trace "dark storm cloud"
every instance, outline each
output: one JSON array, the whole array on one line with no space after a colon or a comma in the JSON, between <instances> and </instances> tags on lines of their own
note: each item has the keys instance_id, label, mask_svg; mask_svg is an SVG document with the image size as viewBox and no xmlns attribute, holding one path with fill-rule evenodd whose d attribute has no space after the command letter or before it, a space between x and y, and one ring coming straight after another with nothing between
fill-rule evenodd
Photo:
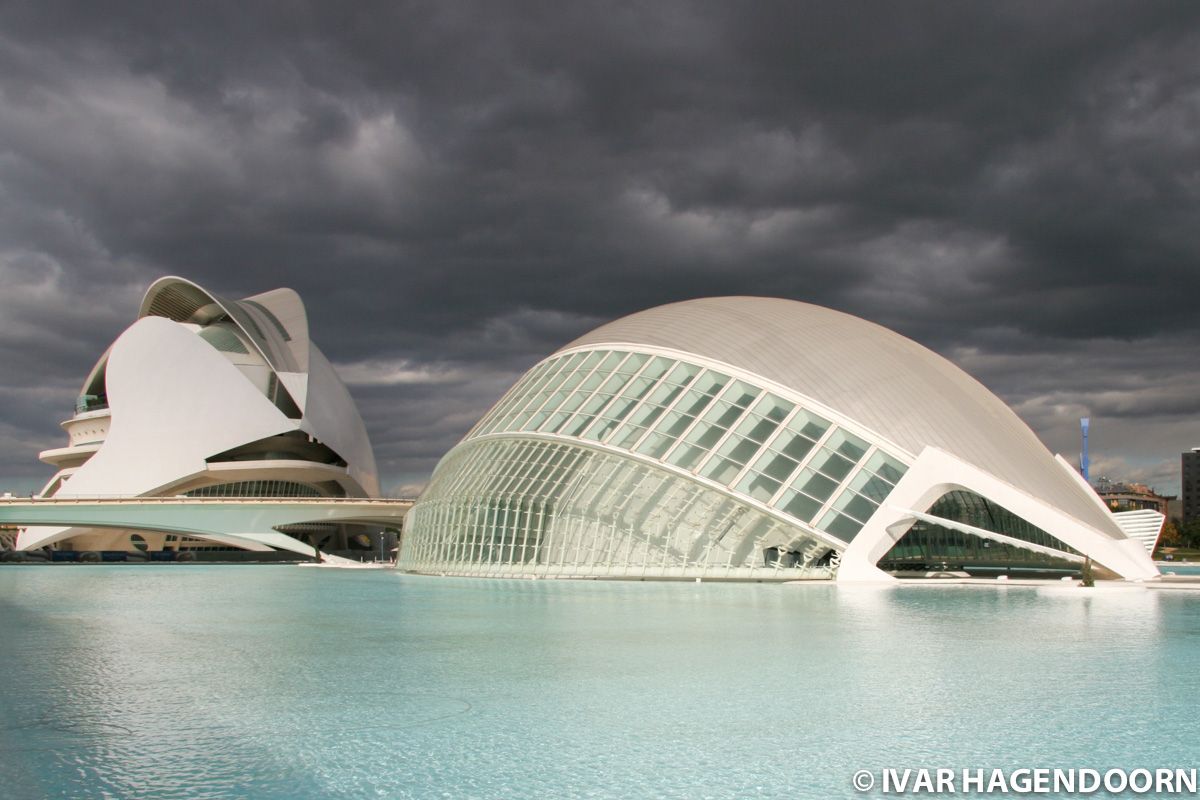
<instances>
[{"instance_id":1,"label":"dark storm cloud","mask_svg":"<svg viewBox=\"0 0 1200 800\"><path fill-rule=\"evenodd\" d=\"M307 300L314 337L341 368L364 412L390 486L419 485L436 460L523 369L597 323L657 303L711 294L768 294L831 305L889 325L958 361L1011 402L1053 448L1073 453L1077 417L1090 411L1113 468L1169 486L1178 451L1200 442L1196 424L1200 224L1200 8L1180 3L628 4L452 3L105 4L8 3L0 11L0 481L27 488L43 478L32 451L62 443L57 423L96 357L133 316L142 287L161 273L182 274L231 297L288 284Z\"/></svg>"}]
</instances>

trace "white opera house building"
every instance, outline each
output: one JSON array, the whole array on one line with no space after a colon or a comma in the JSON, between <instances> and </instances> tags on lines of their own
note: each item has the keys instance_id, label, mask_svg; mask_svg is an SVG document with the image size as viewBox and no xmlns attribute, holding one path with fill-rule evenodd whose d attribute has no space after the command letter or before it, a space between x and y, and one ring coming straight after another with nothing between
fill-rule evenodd
<instances>
[{"instance_id":1,"label":"white opera house building","mask_svg":"<svg viewBox=\"0 0 1200 800\"><path fill-rule=\"evenodd\" d=\"M968 567L996 570L1031 568L1078 572L1085 560L1114 577L1141 581L1158 575L1143 543L1132 537L1069 463L1052 454L1007 405L949 360L884 327L827 308L783 299L727 297L678 302L607 323L564 347L531 368L442 460L407 518L397 566L414 573L485 576L774 580L835 577L839 580L887 580L908 570Z\"/></svg>"},{"instance_id":2,"label":"white opera house building","mask_svg":"<svg viewBox=\"0 0 1200 800\"><path fill-rule=\"evenodd\" d=\"M321 351L310 341L306 311L300 297L291 289L277 289L240 300L227 300L179 277L157 280L145 293L137 319L101 356L84 383L73 416L62 424L69 438L67 446L41 452L40 458L58 469L41 494L53 498L130 497L202 497L317 498L378 497L380 488L368 433L350 395ZM143 530L31 527L20 534L17 548L27 550L53 545L80 551L254 549L253 543L232 537L185 538ZM346 535L338 526L314 526L291 531L279 540L299 552L310 552L299 540L336 547L329 537Z\"/></svg>"}]
</instances>

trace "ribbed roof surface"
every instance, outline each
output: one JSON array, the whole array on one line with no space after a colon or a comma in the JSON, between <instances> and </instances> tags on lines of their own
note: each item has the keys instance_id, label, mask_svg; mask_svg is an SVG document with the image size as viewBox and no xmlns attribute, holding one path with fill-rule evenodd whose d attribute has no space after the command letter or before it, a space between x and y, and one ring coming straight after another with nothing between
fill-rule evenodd
<instances>
[{"instance_id":1,"label":"ribbed roof surface","mask_svg":"<svg viewBox=\"0 0 1200 800\"><path fill-rule=\"evenodd\" d=\"M605 345L647 345L674 349L723 362L787 386L836 410L917 456L927 444L943 449L1116 538L1124 537L1118 525L1083 486L1066 473L1036 436L1005 403L957 366L921 345L879 325L830 309L790 300L750 297L722 297L684 301L639 312L599 327L562 348Z\"/></svg>"}]
</instances>

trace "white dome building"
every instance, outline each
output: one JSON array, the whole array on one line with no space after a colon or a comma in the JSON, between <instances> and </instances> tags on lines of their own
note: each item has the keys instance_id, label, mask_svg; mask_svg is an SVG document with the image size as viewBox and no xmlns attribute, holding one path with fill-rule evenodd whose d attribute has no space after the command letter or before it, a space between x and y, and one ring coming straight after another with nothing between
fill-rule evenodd
<instances>
[{"instance_id":1,"label":"white dome building","mask_svg":"<svg viewBox=\"0 0 1200 800\"><path fill-rule=\"evenodd\" d=\"M748 579L837 578L841 580L887 580L881 569L1077 569L1085 556L1124 579L1146 579L1158 575L1142 544L1128 537L1115 517L1066 461L1050 454L1031 430L999 399L954 364L899 334L844 313L789 300L729 296L681 302L640 312L600 327L558 351L531 369L439 464L428 487L408 516L398 564L403 569L437 574Z\"/></svg>"},{"instance_id":2,"label":"white dome building","mask_svg":"<svg viewBox=\"0 0 1200 800\"><path fill-rule=\"evenodd\" d=\"M151 496L256 497L376 497L380 493L375 461L366 429L350 395L321 351L310 341L305 307L294 290L278 289L236 301L221 298L182 278L163 277L148 288L136 321L103 354L84 383L72 418L62 423L70 439L67 446L42 452L39 458L59 469L41 493L44 497ZM76 550L163 550L164 536L141 532L72 528L31 528L20 534L18 549L31 549L66 540ZM215 540L190 548L247 546L246 541ZM309 552L297 541L296 552Z\"/></svg>"}]
</instances>

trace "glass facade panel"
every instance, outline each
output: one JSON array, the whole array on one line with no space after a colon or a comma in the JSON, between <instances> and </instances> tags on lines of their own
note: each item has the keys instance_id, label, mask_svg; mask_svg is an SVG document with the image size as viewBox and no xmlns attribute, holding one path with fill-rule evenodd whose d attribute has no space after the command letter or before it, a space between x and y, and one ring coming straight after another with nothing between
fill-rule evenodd
<instances>
[{"instance_id":1,"label":"glass facade panel","mask_svg":"<svg viewBox=\"0 0 1200 800\"><path fill-rule=\"evenodd\" d=\"M637 448L638 453L654 458L661 458L675 444L676 440L668 435L660 433L651 433L646 438Z\"/></svg>"},{"instance_id":2,"label":"glass facade panel","mask_svg":"<svg viewBox=\"0 0 1200 800\"><path fill-rule=\"evenodd\" d=\"M667 382L678 386L689 386L702 369L697 366L685 363L677 363L668 375L666 379Z\"/></svg>"},{"instance_id":3,"label":"glass facade panel","mask_svg":"<svg viewBox=\"0 0 1200 800\"><path fill-rule=\"evenodd\" d=\"M830 427L830 423L822 418L804 410L799 410L789 425L789 429L802 434L814 441L819 440Z\"/></svg>"},{"instance_id":4,"label":"glass facade panel","mask_svg":"<svg viewBox=\"0 0 1200 800\"><path fill-rule=\"evenodd\" d=\"M757 473L748 472L738 484L737 490L762 502L767 502L774 496L781 486L781 482Z\"/></svg>"},{"instance_id":5,"label":"glass facade panel","mask_svg":"<svg viewBox=\"0 0 1200 800\"><path fill-rule=\"evenodd\" d=\"M824 516L819 524L818 528L848 542L853 539L862 528L862 524L856 520L831 510Z\"/></svg>"},{"instance_id":6,"label":"glass facade panel","mask_svg":"<svg viewBox=\"0 0 1200 800\"><path fill-rule=\"evenodd\" d=\"M762 455L753 466L754 470L778 481L786 481L796 470L798 462L783 455L768 451Z\"/></svg>"},{"instance_id":7,"label":"glass facade panel","mask_svg":"<svg viewBox=\"0 0 1200 800\"><path fill-rule=\"evenodd\" d=\"M677 411L691 415L698 415L704 411L712 400L712 396L693 389L685 393L676 406Z\"/></svg>"},{"instance_id":8,"label":"glass facade panel","mask_svg":"<svg viewBox=\"0 0 1200 800\"><path fill-rule=\"evenodd\" d=\"M834 481L809 469L804 469L797 477L793 483L793 488L803 492L813 498L823 502L830 496L837 485Z\"/></svg>"},{"instance_id":9,"label":"glass facade panel","mask_svg":"<svg viewBox=\"0 0 1200 800\"><path fill-rule=\"evenodd\" d=\"M684 414L678 411L672 411L665 416L655 429L657 432L673 438L677 438L683 434L695 421L695 417Z\"/></svg>"},{"instance_id":10,"label":"glass facade panel","mask_svg":"<svg viewBox=\"0 0 1200 800\"><path fill-rule=\"evenodd\" d=\"M324 496L320 491L312 486L295 482L275 480L258 480L226 483L197 488L185 492L186 497L256 497L279 498L293 497L302 498L314 498Z\"/></svg>"},{"instance_id":11,"label":"glass facade panel","mask_svg":"<svg viewBox=\"0 0 1200 800\"><path fill-rule=\"evenodd\" d=\"M717 372L709 370L702 375L695 382L695 389L710 396L714 396L718 394L729 381L729 377Z\"/></svg>"},{"instance_id":12,"label":"glass facade panel","mask_svg":"<svg viewBox=\"0 0 1200 800\"><path fill-rule=\"evenodd\" d=\"M876 452L866 464L866 468L894 485L902 478L907 469L903 464L881 452Z\"/></svg>"},{"instance_id":13,"label":"glass facade panel","mask_svg":"<svg viewBox=\"0 0 1200 800\"><path fill-rule=\"evenodd\" d=\"M726 392L723 398L725 401L744 409L748 407L758 396L762 392L757 388L749 385L741 381L734 381Z\"/></svg>"},{"instance_id":14,"label":"glass facade panel","mask_svg":"<svg viewBox=\"0 0 1200 800\"><path fill-rule=\"evenodd\" d=\"M929 514L987 530L1046 549L1036 550L980 536L920 520L916 522L879 562L880 568L894 570L961 569L972 568L1009 570L1014 567L1072 573L1079 571L1078 552L1050 534L981 496L965 491L955 491L944 495L930 507Z\"/></svg>"},{"instance_id":15,"label":"glass facade panel","mask_svg":"<svg viewBox=\"0 0 1200 800\"><path fill-rule=\"evenodd\" d=\"M692 470L710 451L702 445L684 442L675 448L667 458L667 462L686 470Z\"/></svg>"},{"instance_id":16,"label":"glass facade panel","mask_svg":"<svg viewBox=\"0 0 1200 800\"><path fill-rule=\"evenodd\" d=\"M851 489L838 494L832 510L851 521L863 521L891 490L907 468L898 460L872 448L865 440L782 397L725 373L665 357L620 350L595 350L553 357L528 372L467 439L488 433L538 431L626 449L725 485L753 500L773 506L808 525L843 483ZM537 480L533 472L521 480Z\"/></svg>"},{"instance_id":17,"label":"glass facade panel","mask_svg":"<svg viewBox=\"0 0 1200 800\"><path fill-rule=\"evenodd\" d=\"M623 361L616 370L627 375L637 374L650 358L649 355L638 353L632 353Z\"/></svg>"},{"instance_id":18,"label":"glass facade panel","mask_svg":"<svg viewBox=\"0 0 1200 800\"><path fill-rule=\"evenodd\" d=\"M608 443L616 447L624 449L632 449L637 441L646 433L647 428L626 423L612 436Z\"/></svg>"},{"instance_id":19,"label":"glass facade panel","mask_svg":"<svg viewBox=\"0 0 1200 800\"><path fill-rule=\"evenodd\" d=\"M597 368L597 371L605 374L613 372L620 363L626 358L627 354L623 352L615 351L606 354Z\"/></svg>"},{"instance_id":20,"label":"glass facade panel","mask_svg":"<svg viewBox=\"0 0 1200 800\"><path fill-rule=\"evenodd\" d=\"M752 440L741 438L735 435L728 438L718 451L718 453L744 466L760 449L760 444Z\"/></svg>"},{"instance_id":21,"label":"glass facade panel","mask_svg":"<svg viewBox=\"0 0 1200 800\"><path fill-rule=\"evenodd\" d=\"M772 444L772 449L776 450L797 461L802 461L815 446L815 441L809 439L803 435L789 430L780 434Z\"/></svg>"},{"instance_id":22,"label":"glass facade panel","mask_svg":"<svg viewBox=\"0 0 1200 800\"><path fill-rule=\"evenodd\" d=\"M586 375L579 385L579 391L589 394L597 389L606 379L606 374L598 371L594 371Z\"/></svg>"},{"instance_id":23,"label":"glass facade panel","mask_svg":"<svg viewBox=\"0 0 1200 800\"><path fill-rule=\"evenodd\" d=\"M664 376L671 367L674 362L660 356L656 356L650 362L642 371L642 376L654 381L656 381Z\"/></svg>"},{"instance_id":24,"label":"glass facade panel","mask_svg":"<svg viewBox=\"0 0 1200 800\"><path fill-rule=\"evenodd\" d=\"M877 503L881 503L894 488L891 484L878 477L865 469L859 472L851 483L850 487Z\"/></svg>"},{"instance_id":25,"label":"glass facade panel","mask_svg":"<svg viewBox=\"0 0 1200 800\"><path fill-rule=\"evenodd\" d=\"M766 441L778 427L778 422L751 414L746 417L737 427L737 433L760 444Z\"/></svg>"},{"instance_id":26,"label":"glass facade panel","mask_svg":"<svg viewBox=\"0 0 1200 800\"><path fill-rule=\"evenodd\" d=\"M842 512L847 515L865 523L879 506L867 498L846 489L839 497L837 501L833 504L833 508Z\"/></svg>"},{"instance_id":27,"label":"glass facade panel","mask_svg":"<svg viewBox=\"0 0 1200 800\"><path fill-rule=\"evenodd\" d=\"M812 457L809 463L810 467L818 470L834 480L839 481L849 474L853 466L853 462L829 450L822 448Z\"/></svg>"},{"instance_id":28,"label":"glass facade panel","mask_svg":"<svg viewBox=\"0 0 1200 800\"><path fill-rule=\"evenodd\" d=\"M524 576L692 577L743 579L830 578L832 546L817 535L763 513L726 494L669 471L614 454L558 442L505 439L484 439L462 444L447 456L407 520L397 565L404 570L445 574Z\"/></svg>"},{"instance_id":29,"label":"glass facade panel","mask_svg":"<svg viewBox=\"0 0 1200 800\"><path fill-rule=\"evenodd\" d=\"M839 428L830 437L825 446L836 451L850 460L855 462L861 459L868 449L868 444L863 440Z\"/></svg>"},{"instance_id":30,"label":"glass facade panel","mask_svg":"<svg viewBox=\"0 0 1200 800\"><path fill-rule=\"evenodd\" d=\"M742 465L728 458L712 457L701 471L701 475L718 483L727 484L734 479L741 470Z\"/></svg>"},{"instance_id":31,"label":"glass facade panel","mask_svg":"<svg viewBox=\"0 0 1200 800\"><path fill-rule=\"evenodd\" d=\"M753 408L754 413L778 423L782 422L795 408L794 404L772 394L768 393Z\"/></svg>"},{"instance_id":32,"label":"glass facade panel","mask_svg":"<svg viewBox=\"0 0 1200 800\"><path fill-rule=\"evenodd\" d=\"M783 511L800 520L809 521L822 508L822 503L799 492L789 489L780 498L779 506Z\"/></svg>"},{"instance_id":33,"label":"glass facade panel","mask_svg":"<svg viewBox=\"0 0 1200 800\"><path fill-rule=\"evenodd\" d=\"M727 429L733 425L741 416L744 409L738 406L728 403L722 401L718 401L704 414L704 420Z\"/></svg>"}]
</instances>

